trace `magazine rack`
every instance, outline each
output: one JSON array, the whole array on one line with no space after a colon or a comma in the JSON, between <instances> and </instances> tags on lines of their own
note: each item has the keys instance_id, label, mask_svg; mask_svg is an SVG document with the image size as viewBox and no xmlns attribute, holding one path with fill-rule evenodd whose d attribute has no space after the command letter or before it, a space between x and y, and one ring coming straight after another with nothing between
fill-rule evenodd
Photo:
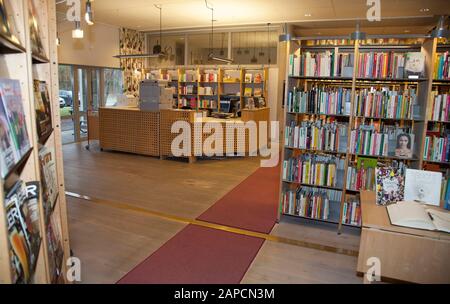
<instances>
[{"instance_id":1,"label":"magazine rack","mask_svg":"<svg viewBox=\"0 0 450 304\"><path fill-rule=\"evenodd\" d=\"M2 33L0 59L0 78L20 80L21 94L29 141L32 148L14 169L13 173L9 174L8 181L1 179L0 196L2 200L2 206L0 206L0 283L14 283L11 259L10 245L5 206L6 184L12 176L25 182L39 181L41 188L38 202L39 212L40 244L35 269L31 271L31 278L28 283L46 284L51 283L68 283L66 276L67 271L66 266L70 253L64 181L61 136L61 128L58 98L58 64L56 40L56 15L55 0L2 0L1 4L5 5L12 32L19 42L12 43L8 36ZM54 159L56 167L56 201L51 215L54 225L50 226L45 223L43 206L42 183L39 159L39 151L42 146L54 150ZM40 143L37 135L35 99L33 85L34 78L46 82L50 98L52 126L53 130L49 136ZM35 18L38 22L39 34L43 49L42 54L32 53L32 37L29 25L30 16L29 15L30 1L33 1ZM61 268L57 273L61 274L55 279L53 252L48 239L48 229L55 230L64 256L59 260Z\"/></svg>"}]
</instances>

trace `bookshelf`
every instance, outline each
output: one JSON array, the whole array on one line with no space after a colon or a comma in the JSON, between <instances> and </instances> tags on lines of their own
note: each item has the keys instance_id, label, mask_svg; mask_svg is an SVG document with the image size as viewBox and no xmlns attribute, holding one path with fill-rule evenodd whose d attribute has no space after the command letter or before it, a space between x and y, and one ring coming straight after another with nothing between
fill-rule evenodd
<instances>
[{"instance_id":1,"label":"bookshelf","mask_svg":"<svg viewBox=\"0 0 450 304\"><path fill-rule=\"evenodd\" d=\"M441 170L448 181L448 159L438 153L432 160L424 159L424 151L430 144L430 124L439 124L439 130L433 129L441 138L440 148L448 142L448 117L441 113L449 88L447 79L435 79L438 57L441 62L446 62L446 47L437 45L437 39L421 39L405 41L391 39L377 43L365 41L322 41L318 40L291 41L287 43L286 82L284 110L284 127L279 219L283 216L292 216L335 223L339 233L344 225L360 227L360 214L359 191L375 189L372 180L377 162L404 165L410 168ZM425 70L422 75L410 75L405 68L405 62L413 59L417 52L423 53ZM296 179L300 173L303 179L308 174L317 179L312 183L298 182L286 177L293 171ZM299 159L316 159L315 166L300 166ZM339 184L328 184L335 179L342 180ZM305 205L310 212L300 212ZM434 121L430 120L432 113L436 113ZM439 75L443 74L441 67ZM444 54L439 58L438 53Z\"/></svg>"},{"instance_id":2,"label":"bookshelf","mask_svg":"<svg viewBox=\"0 0 450 304\"><path fill-rule=\"evenodd\" d=\"M70 255L69 238L65 195L59 107L57 52L56 42L56 12L55 1L47 0L3 0L12 34L17 38L14 39L2 32L0 40L0 77L4 86L6 79L18 80L20 88L20 98L15 94L22 106L26 132L21 133L21 143L27 136L30 147L8 171L1 180L0 194L2 198L2 207L0 207L0 283L15 283L19 281L27 283L65 283L66 262ZM20 255L17 233L9 228L17 229L17 226L7 226L7 218L12 207L11 199L6 196L20 193L15 191L20 182L39 182L39 190L33 205L33 214L38 216L34 218L32 226L30 242L21 243L29 249L28 254ZM44 135L38 127L37 123L43 120L37 117L40 109L36 104L38 100L34 79L45 82L49 112L52 121ZM42 44L39 53L35 47L33 29L29 27L30 18L36 18L38 26L37 32ZM25 202L21 208L31 208L30 190L26 189ZM12 263L13 256L24 266L17 272ZM44 171L40 171L42 162L50 163L54 170L50 170L44 165ZM50 178L54 181L51 196L49 196L48 187ZM29 10L33 11L33 15L29 15ZM51 175L46 174L51 171Z\"/></svg>"}]
</instances>

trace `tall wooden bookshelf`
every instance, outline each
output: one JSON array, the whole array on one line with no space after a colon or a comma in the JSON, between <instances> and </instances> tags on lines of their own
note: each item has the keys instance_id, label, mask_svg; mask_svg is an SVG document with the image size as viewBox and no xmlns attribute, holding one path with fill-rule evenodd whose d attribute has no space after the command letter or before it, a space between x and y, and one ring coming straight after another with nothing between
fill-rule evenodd
<instances>
[{"instance_id":1,"label":"tall wooden bookshelf","mask_svg":"<svg viewBox=\"0 0 450 304\"><path fill-rule=\"evenodd\" d=\"M32 52L29 23L29 10L30 2L26 0L2 0L6 5L8 18L13 25L13 33L19 40L14 42L2 33L0 41L0 78L19 80L28 136L32 148L8 174L6 178L1 181L0 193L2 204L0 208L0 283L13 283L10 250L10 245L6 223L5 196L11 184L18 180L22 180L26 182L37 181L41 184L41 192L39 196L40 249L38 254L36 267L32 275L31 283L53 283L50 271L50 256L47 235L47 226L44 219L42 188L39 160L39 149L43 146L54 149L57 177L58 193L52 215L57 222L54 228L58 229L63 249L62 272L60 283L66 280L66 262L70 255L69 239L64 181L61 135L61 125L59 109L58 66L56 39L56 12L55 1L49 0L32 0L36 9L37 17L44 53L36 54ZM51 102L52 125L53 129L50 135L43 140L38 140L36 122L35 99L33 85L34 79L46 82Z\"/></svg>"},{"instance_id":2,"label":"tall wooden bookshelf","mask_svg":"<svg viewBox=\"0 0 450 304\"><path fill-rule=\"evenodd\" d=\"M301 217L313 220L324 221L336 224L339 233L343 225L356 226L360 225L343 223L344 210L344 203L352 197L357 198L359 194L359 190L350 190L347 186L347 174L351 164L356 164L359 158L369 158L389 164L394 161L403 162L410 168L425 169L427 161L423 159L425 142L427 131L429 113L432 102L431 97L431 92L433 88L441 86L448 86L448 80L433 80L433 71L437 49L437 39L421 39L405 41L397 40L393 43L391 39L375 43L367 41L321 41L319 37L316 41L291 41L287 42L286 82L284 108L284 126L283 130L293 122L297 125L303 120L320 119L342 123L347 130L346 145L341 150L323 151L296 148L287 145L285 136L283 136L282 163L286 160L301 155L308 154L340 157L345 160L342 174L343 182L333 187L310 185L283 179L283 164L281 170L279 219L284 216L291 217ZM415 135L414 139L413 154L407 157L368 155L358 154L350 150L350 134L353 128L362 124L394 125L401 128L408 127ZM368 52L393 52L397 53L418 52L425 54L425 72L424 76L408 78L379 77L375 78L361 77L359 69L359 55ZM372 117L355 114L357 93L366 88L380 88L385 86L391 90L399 90L411 92L415 92L417 103L412 107L415 114L410 117L389 118L380 116ZM287 106L290 91L296 88L307 92L313 86L321 86L327 89L334 88L343 88L350 92L349 112L344 114L340 113L317 113L313 114L300 111L290 111ZM347 70L345 75L321 77L294 75L289 71L293 64L289 62L290 55L300 56L307 52L323 53L327 51L333 54L338 54L349 53L354 54L354 62L352 70ZM333 190L341 193L341 199L330 205L330 216L325 220L296 214L286 210L283 205L284 195L286 191L294 191L304 186L318 189ZM438 164L442 168L448 168L448 162ZM448 121L439 123L448 124Z\"/></svg>"}]
</instances>

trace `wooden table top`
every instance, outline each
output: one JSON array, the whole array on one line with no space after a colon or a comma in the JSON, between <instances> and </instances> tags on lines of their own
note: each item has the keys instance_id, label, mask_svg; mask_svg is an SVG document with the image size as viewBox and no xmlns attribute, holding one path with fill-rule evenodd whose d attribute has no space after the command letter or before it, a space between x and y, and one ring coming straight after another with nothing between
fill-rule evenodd
<instances>
[{"instance_id":1,"label":"wooden table top","mask_svg":"<svg viewBox=\"0 0 450 304\"><path fill-rule=\"evenodd\" d=\"M414 235L420 237L425 237L443 240L450 241L450 234L448 233L436 231L431 231L420 229L410 228L391 225L386 206L380 206L376 205L376 195L374 191L361 191L360 195L361 201L362 225L363 228L372 228L391 232ZM442 211L444 209L431 206L428 207Z\"/></svg>"}]
</instances>

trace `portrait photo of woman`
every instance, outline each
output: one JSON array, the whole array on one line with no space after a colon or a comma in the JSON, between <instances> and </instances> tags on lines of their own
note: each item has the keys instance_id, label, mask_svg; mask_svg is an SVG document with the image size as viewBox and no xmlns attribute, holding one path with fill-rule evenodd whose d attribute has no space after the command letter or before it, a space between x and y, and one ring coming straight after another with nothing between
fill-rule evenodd
<instances>
[{"instance_id":1,"label":"portrait photo of woman","mask_svg":"<svg viewBox=\"0 0 450 304\"><path fill-rule=\"evenodd\" d=\"M412 158L413 154L412 150L413 146L413 134L402 133L397 136L397 142L395 152L395 156L399 157Z\"/></svg>"}]
</instances>

